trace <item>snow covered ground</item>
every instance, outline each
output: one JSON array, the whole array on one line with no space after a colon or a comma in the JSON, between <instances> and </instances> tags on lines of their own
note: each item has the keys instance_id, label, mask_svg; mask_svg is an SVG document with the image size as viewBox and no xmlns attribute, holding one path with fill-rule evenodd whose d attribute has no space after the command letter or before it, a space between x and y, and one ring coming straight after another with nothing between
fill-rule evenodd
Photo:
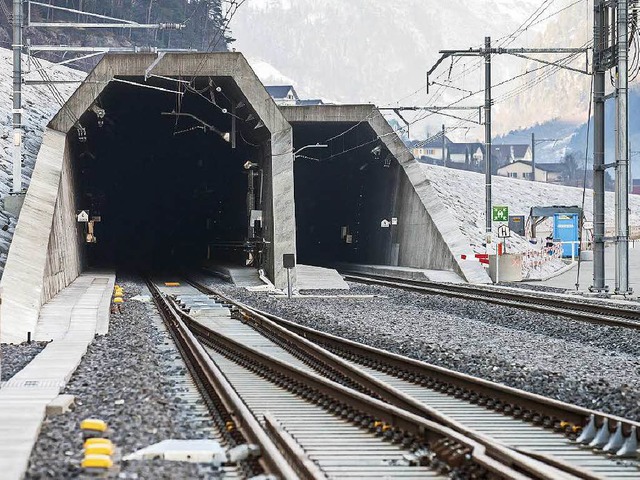
<instances>
[{"instance_id":1,"label":"snow covered ground","mask_svg":"<svg viewBox=\"0 0 640 480\"><path fill-rule=\"evenodd\" d=\"M456 221L474 251L484 253L485 227L485 178L483 174L430 165L422 164L423 171L452 215L452 221ZM493 205L508 205L510 215L517 214L528 216L531 206L575 205L583 206L583 190L579 188L513 179L493 175L492 186ZM640 228L640 196L631 194L629 221L631 228ZM614 192L607 192L605 197L606 205L606 230L614 228ZM527 252L532 248L528 241L520 237L512 237L507 244L509 251ZM565 265L560 260L540 266L528 278L539 278ZM585 193L584 209L587 221L591 221L593 214L593 192L588 188ZM550 222L538 229L540 237L544 238L551 229Z\"/></svg>"},{"instance_id":2,"label":"snow covered ground","mask_svg":"<svg viewBox=\"0 0 640 480\"><path fill-rule=\"evenodd\" d=\"M43 85L23 85L23 121L24 125L23 164L22 179L24 188L28 187L35 163L36 156L39 149L44 128L51 118L58 110L60 106L56 103L47 87ZM12 51L0 47L0 185L0 197L4 198L11 191L12 151ZM9 245L14 231L16 220L5 211L0 210L0 275L4 268ZM48 72L52 78L62 80L79 80L85 77L85 73L62 66L53 66L48 62L42 61L42 67L49 67ZM58 84L57 88L65 100L73 93L79 84ZM25 77L32 79L39 79L38 74L32 72ZM23 70L27 67L26 57L23 57Z\"/></svg>"}]
</instances>

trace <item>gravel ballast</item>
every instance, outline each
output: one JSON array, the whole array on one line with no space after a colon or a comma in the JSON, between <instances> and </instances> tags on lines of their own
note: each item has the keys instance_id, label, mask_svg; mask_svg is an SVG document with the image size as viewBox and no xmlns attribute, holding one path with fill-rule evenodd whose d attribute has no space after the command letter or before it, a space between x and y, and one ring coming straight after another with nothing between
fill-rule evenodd
<instances>
[{"instance_id":1,"label":"gravel ballast","mask_svg":"<svg viewBox=\"0 0 640 480\"><path fill-rule=\"evenodd\" d=\"M264 293L254 293L208 278L208 282L238 300L307 326L444 367L571 403L640 421L640 332L617 327L609 327L574 321L567 318L437 295L426 295L384 287L350 283L350 294L377 295L372 299L326 298L291 299L271 297ZM347 292L316 292L331 295Z\"/></svg>"},{"instance_id":2,"label":"gravel ballast","mask_svg":"<svg viewBox=\"0 0 640 480\"><path fill-rule=\"evenodd\" d=\"M119 280L125 291L125 301L122 313L111 315L109 333L94 340L63 393L75 395L75 408L68 413L46 419L31 456L26 478L77 478L83 474L80 464L82 457L82 440L79 426L83 419L91 417L105 420L109 427L111 439L123 455L166 439L212 438L210 421L203 421L202 415L195 412L193 404L187 404L181 396L185 389L184 384L176 379L188 374L182 362L169 334L158 324L159 320L154 306L129 300L133 295L149 293L143 283ZM199 464L155 461L149 462L133 461L120 463L117 478L136 479L216 478L219 474L210 467Z\"/></svg>"},{"instance_id":3,"label":"gravel ballast","mask_svg":"<svg viewBox=\"0 0 640 480\"><path fill-rule=\"evenodd\" d=\"M47 342L37 342L33 341L30 343L25 342L20 344L6 344L4 343L0 345L0 354L1 376L0 381L7 381L23 368L39 353L45 348Z\"/></svg>"}]
</instances>

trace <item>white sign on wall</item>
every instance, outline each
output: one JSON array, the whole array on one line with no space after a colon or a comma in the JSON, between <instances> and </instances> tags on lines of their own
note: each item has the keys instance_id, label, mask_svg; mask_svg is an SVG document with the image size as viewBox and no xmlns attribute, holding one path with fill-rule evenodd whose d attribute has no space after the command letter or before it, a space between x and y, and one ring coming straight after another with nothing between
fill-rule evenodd
<instances>
[{"instance_id":1,"label":"white sign on wall","mask_svg":"<svg viewBox=\"0 0 640 480\"><path fill-rule=\"evenodd\" d=\"M89 221L89 211L85 210L81 210L77 215L77 222L86 223L90 222Z\"/></svg>"}]
</instances>

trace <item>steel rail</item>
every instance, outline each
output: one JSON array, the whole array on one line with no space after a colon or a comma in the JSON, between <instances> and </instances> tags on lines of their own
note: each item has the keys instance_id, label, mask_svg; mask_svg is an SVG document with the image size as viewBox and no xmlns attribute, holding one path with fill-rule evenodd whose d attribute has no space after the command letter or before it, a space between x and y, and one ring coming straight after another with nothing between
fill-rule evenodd
<instances>
[{"instance_id":1,"label":"steel rail","mask_svg":"<svg viewBox=\"0 0 640 480\"><path fill-rule=\"evenodd\" d=\"M282 479L297 479L298 477L270 438L251 413L220 370L210 358L200 343L185 325L179 314L163 297L161 293L151 281L147 280L147 285L152 295L154 302L171 334L176 340L184 360L192 372L196 374L198 380L209 397L217 404L223 407L226 414L233 420L233 425L226 426L234 430L237 426L247 443L257 444L261 450L259 461L264 471L277 475Z\"/></svg>"},{"instance_id":2,"label":"steel rail","mask_svg":"<svg viewBox=\"0 0 640 480\"><path fill-rule=\"evenodd\" d=\"M479 378L375 348L297 324L260 310L255 311L300 335L315 342L348 359L400 378L412 383L416 383L460 399L486 406L497 411L527 420L535 425L541 425L576 436L592 420L599 429L606 424L612 436L619 423L623 428L624 436L634 435L640 440L640 423L613 415L581 407ZM575 469L564 464L549 456L541 456L531 451L518 450L546 463L584 478L600 478L589 474L583 469Z\"/></svg>"},{"instance_id":3,"label":"steel rail","mask_svg":"<svg viewBox=\"0 0 640 480\"><path fill-rule=\"evenodd\" d=\"M559 471L511 450L499 444L493 445L485 440L489 446L428 418L411 412L325 378L317 373L311 373L255 350L232 338L210 329L181 312L182 318L194 334L206 345L215 345L255 364L272 370L296 383L294 386L304 385L341 403L356 411L362 412L402 432L425 439L433 448L439 458L447 463L457 466L467 457L498 478L511 478L515 479L534 478L556 479L569 478ZM516 464L521 468L528 471L524 474L510 467L509 464ZM457 445L440 451L438 445Z\"/></svg>"},{"instance_id":4,"label":"steel rail","mask_svg":"<svg viewBox=\"0 0 640 480\"><path fill-rule=\"evenodd\" d=\"M558 462L554 459L537 458L538 462L530 462L528 458L518 455L510 448L470 428L424 403L375 378L364 371L310 342L306 331L295 332L293 327L297 325L253 308L235 300L212 288L191 280L191 284L202 292L218 297L240 309L244 314L243 320L253 325L259 332L261 328L281 337L283 341L319 361L331 366L341 373L354 379L363 387L362 391L375 393L383 400L402 409L446 426L484 445L489 455L499 460L538 478L561 478L561 470L580 478L595 478L588 471ZM548 469L546 463L554 468Z\"/></svg>"},{"instance_id":5,"label":"steel rail","mask_svg":"<svg viewBox=\"0 0 640 480\"><path fill-rule=\"evenodd\" d=\"M417 280L410 280L366 274L356 274L342 271L345 280L361 283L384 286L422 293L443 295L535 311L542 313L564 316L579 321L610 326L634 329L640 329L640 309L628 308L611 305L601 302L579 302L566 297L555 296L547 294L525 292L521 290L514 292L507 288L499 287L489 287L467 284L447 284Z\"/></svg>"},{"instance_id":6,"label":"steel rail","mask_svg":"<svg viewBox=\"0 0 640 480\"><path fill-rule=\"evenodd\" d=\"M222 298L244 310L253 313L258 325L266 325L265 319L273 322L362 365L369 366L387 371L394 371L402 378L409 378L413 382L421 381L428 387L435 387L456 397L474 401L500 411L527 419L532 423L541 424L570 433L577 433L593 419L598 429L606 422L609 429L615 429L618 424L622 425L622 430L625 436L640 432L640 424L623 418L587 409L464 374L409 358L383 351L306 327L234 301L215 289L193 282L192 284L204 292ZM407 396L387 385L387 392L392 392L404 401L403 408L435 420L447 422L449 426L468 435L477 440L482 441L482 435L476 436L465 427L451 419L444 418L423 404L417 407ZM536 452L521 450L526 454L543 462L582 478L601 478L582 468L565 463L549 455L542 455ZM380 395L387 401L397 404L399 403L388 395Z\"/></svg>"}]
</instances>

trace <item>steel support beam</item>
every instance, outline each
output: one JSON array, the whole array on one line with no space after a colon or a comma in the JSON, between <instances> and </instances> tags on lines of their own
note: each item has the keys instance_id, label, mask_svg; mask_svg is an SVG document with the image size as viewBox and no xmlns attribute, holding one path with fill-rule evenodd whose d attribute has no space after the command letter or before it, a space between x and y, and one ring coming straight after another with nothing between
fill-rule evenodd
<instances>
[{"instance_id":1,"label":"steel support beam","mask_svg":"<svg viewBox=\"0 0 640 480\"><path fill-rule=\"evenodd\" d=\"M490 233L492 229L492 220L491 216L492 204L492 140L491 113L492 102L491 93L491 37L485 37L485 102L484 106L485 120L485 205L486 227L486 232Z\"/></svg>"},{"instance_id":2,"label":"steel support beam","mask_svg":"<svg viewBox=\"0 0 640 480\"><path fill-rule=\"evenodd\" d=\"M627 294L632 292L629 286L629 259L628 242L629 238L628 213L628 181L629 159L628 132L628 14L629 0L617 0L617 56L618 62L616 80L616 155L616 217L615 221L616 235L616 265L615 294Z\"/></svg>"},{"instance_id":3,"label":"steel support beam","mask_svg":"<svg viewBox=\"0 0 640 480\"><path fill-rule=\"evenodd\" d=\"M602 0L595 0L594 7L594 48L593 52L594 84L593 98L594 110L594 140L593 150L594 154L593 173L593 210L594 214L593 223L594 227L593 242L593 282L590 290L598 292L607 291L608 287L605 283L605 245L604 241L605 231L605 197L604 192L605 162L605 70L600 53L607 45L605 30L606 26L605 15L605 8Z\"/></svg>"}]
</instances>

